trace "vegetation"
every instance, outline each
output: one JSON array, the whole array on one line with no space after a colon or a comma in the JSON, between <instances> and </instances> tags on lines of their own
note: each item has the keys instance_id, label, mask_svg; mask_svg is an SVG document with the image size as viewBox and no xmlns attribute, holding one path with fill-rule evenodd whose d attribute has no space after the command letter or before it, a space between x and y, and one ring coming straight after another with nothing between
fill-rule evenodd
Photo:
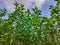
<instances>
[{"instance_id":1,"label":"vegetation","mask_svg":"<svg viewBox=\"0 0 60 45\"><path fill-rule=\"evenodd\" d=\"M27 10L23 7L25 6L21 4L20 6L16 1L14 5L16 6L15 9L15 11L11 12L13 13L7 14L7 10L5 8L0 10L0 45L60 45L60 0L54 0L57 2L55 7L54 8L52 4L49 9L50 9L51 13L50 16L51 14L50 18L46 17L47 16L43 16L42 17L41 12L35 5L35 8L32 8L32 13L28 8ZM8 19L2 19L3 16L5 16L8 15Z\"/></svg>"}]
</instances>

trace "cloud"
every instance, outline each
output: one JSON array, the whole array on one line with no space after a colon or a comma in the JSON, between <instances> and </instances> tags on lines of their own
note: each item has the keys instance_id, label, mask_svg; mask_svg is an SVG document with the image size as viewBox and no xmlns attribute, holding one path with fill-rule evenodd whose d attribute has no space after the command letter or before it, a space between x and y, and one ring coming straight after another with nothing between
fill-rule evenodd
<instances>
[{"instance_id":1,"label":"cloud","mask_svg":"<svg viewBox=\"0 0 60 45\"><path fill-rule=\"evenodd\" d=\"M5 8L10 11L14 10L14 4L13 6L14 0L3 0L5 5Z\"/></svg>"},{"instance_id":2,"label":"cloud","mask_svg":"<svg viewBox=\"0 0 60 45\"><path fill-rule=\"evenodd\" d=\"M3 0L5 5L7 9L11 11L14 10L14 5L12 4L16 1L19 3L20 3L24 4L25 8L31 8L35 6L39 7L40 9L42 6L46 1L46 0Z\"/></svg>"}]
</instances>

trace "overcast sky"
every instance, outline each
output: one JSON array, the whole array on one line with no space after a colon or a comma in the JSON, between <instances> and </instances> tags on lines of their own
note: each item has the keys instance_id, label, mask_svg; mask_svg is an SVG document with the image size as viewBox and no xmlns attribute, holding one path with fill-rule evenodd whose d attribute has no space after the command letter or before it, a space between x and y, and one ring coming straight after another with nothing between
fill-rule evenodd
<instances>
[{"instance_id":1,"label":"overcast sky","mask_svg":"<svg viewBox=\"0 0 60 45\"><path fill-rule=\"evenodd\" d=\"M54 0L4 0L0 0L0 8L5 8L9 11L13 11L14 9L14 5L12 4L16 1L19 3L20 3L24 4L25 8L29 8L30 9L34 7L35 6L36 6L41 10L43 15L45 15L49 17L50 12L49 9L49 5L53 4L54 6L55 4Z\"/></svg>"}]
</instances>

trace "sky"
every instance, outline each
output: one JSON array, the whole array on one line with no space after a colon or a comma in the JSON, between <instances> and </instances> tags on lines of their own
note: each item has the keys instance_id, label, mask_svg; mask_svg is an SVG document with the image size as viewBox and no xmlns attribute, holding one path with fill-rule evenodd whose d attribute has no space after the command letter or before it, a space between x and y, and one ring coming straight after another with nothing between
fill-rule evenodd
<instances>
[{"instance_id":1,"label":"sky","mask_svg":"<svg viewBox=\"0 0 60 45\"><path fill-rule=\"evenodd\" d=\"M50 17L49 5L55 5L55 4L54 0L0 0L0 8L3 8L1 9L5 8L9 11L11 12L14 11L14 7L13 3L16 1L21 4L21 3L26 7L24 8L28 9L26 8L31 9L35 6L36 6L42 11L42 15L44 15L48 17Z\"/></svg>"}]
</instances>

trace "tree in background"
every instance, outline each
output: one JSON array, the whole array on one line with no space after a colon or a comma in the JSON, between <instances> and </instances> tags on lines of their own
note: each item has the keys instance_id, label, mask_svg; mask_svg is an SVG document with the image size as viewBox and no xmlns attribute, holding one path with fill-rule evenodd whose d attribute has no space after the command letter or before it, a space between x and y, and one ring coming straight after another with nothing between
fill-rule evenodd
<instances>
[{"instance_id":1,"label":"tree in background","mask_svg":"<svg viewBox=\"0 0 60 45\"><path fill-rule=\"evenodd\" d=\"M13 13L7 14L7 10L5 8L0 10L0 45L59 45L60 43L60 1L58 0L55 1L57 2L55 7L54 8L51 4L50 8L51 14L50 13L51 17L49 18L41 15L41 11L35 6L35 8L32 8L32 13L29 9L25 9L24 6L25 5L20 4L19 5L16 1L14 5L16 6L15 7L14 9L16 10L12 12ZM2 19L3 16L5 16L8 15L8 19Z\"/></svg>"}]
</instances>

